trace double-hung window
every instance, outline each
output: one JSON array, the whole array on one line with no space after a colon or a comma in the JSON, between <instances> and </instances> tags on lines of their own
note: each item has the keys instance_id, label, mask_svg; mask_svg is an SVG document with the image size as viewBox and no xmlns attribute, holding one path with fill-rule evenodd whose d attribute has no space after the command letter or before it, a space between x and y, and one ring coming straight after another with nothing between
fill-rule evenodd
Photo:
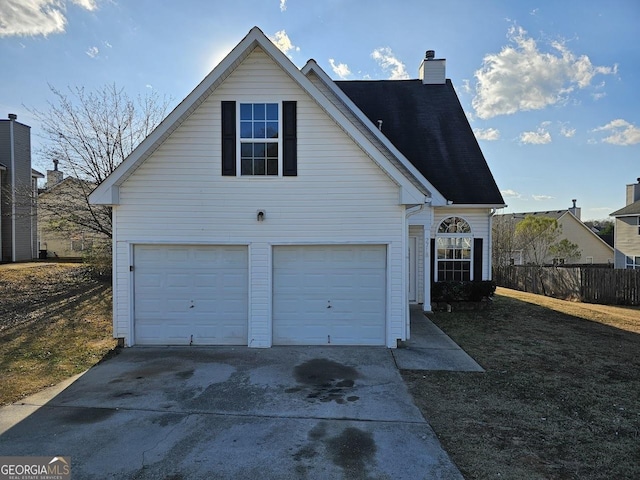
<instances>
[{"instance_id":1,"label":"double-hung window","mask_svg":"<svg viewBox=\"0 0 640 480\"><path fill-rule=\"evenodd\" d=\"M240 129L240 175L269 176L277 176L279 172L280 142L280 109L278 103L239 103Z\"/></svg>"},{"instance_id":2,"label":"double-hung window","mask_svg":"<svg viewBox=\"0 0 640 480\"><path fill-rule=\"evenodd\" d=\"M289 177L298 175L297 142L297 102L284 100L280 102L245 102L221 101L221 175L226 176L252 176Z\"/></svg>"}]
</instances>

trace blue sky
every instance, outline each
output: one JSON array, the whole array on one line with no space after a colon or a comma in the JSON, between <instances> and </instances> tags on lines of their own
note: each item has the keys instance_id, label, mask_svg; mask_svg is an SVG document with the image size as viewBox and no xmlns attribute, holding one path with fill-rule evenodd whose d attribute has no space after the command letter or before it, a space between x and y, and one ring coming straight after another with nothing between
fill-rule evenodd
<instances>
[{"instance_id":1,"label":"blue sky","mask_svg":"<svg viewBox=\"0 0 640 480\"><path fill-rule=\"evenodd\" d=\"M21 122L31 125L34 150L38 150L38 125L28 109L45 109L52 98L49 87L83 86L90 89L114 82L132 97L153 90L172 99L172 107L182 100L256 24L300 67L313 57L333 79L366 79L415 78L426 49L435 49L437 58L447 58L447 77L451 78L507 205L506 212L539 211L567 208L574 197L582 209L582 219L602 219L625 204L625 186L640 176L640 3L636 0L563 1L397 0L236 0L232 2L213 0L1 0L0 5L0 57L4 69L0 86L0 116L15 112ZM34 166L44 171L52 166L34 152Z\"/></svg>"}]
</instances>

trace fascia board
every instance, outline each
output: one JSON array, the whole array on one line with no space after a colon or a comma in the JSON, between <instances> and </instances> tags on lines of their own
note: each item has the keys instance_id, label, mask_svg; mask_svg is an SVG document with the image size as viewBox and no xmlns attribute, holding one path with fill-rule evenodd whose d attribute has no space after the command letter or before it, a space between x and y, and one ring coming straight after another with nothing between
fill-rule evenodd
<instances>
[{"instance_id":1,"label":"fascia board","mask_svg":"<svg viewBox=\"0 0 640 480\"><path fill-rule=\"evenodd\" d=\"M349 136L365 150L372 160L378 164L398 186L411 192L411 197L424 198L424 194L414 185L394 166L389 162L367 138L352 125L349 121L324 95L291 61L287 56L274 45L258 27L253 27L249 33L205 78L161 123L89 196L90 203L115 205L119 201L118 188L175 129L179 126L255 47L259 46L304 90L312 97L320 107L342 127Z\"/></svg>"},{"instance_id":2,"label":"fascia board","mask_svg":"<svg viewBox=\"0 0 640 480\"><path fill-rule=\"evenodd\" d=\"M255 42L260 43L260 37L265 35L255 26L249 33L205 78L154 130L138 146L89 196L90 203L103 204L110 204L120 196L113 192L107 192L113 188L121 185L143 162L204 100L216 84L229 75L232 70L253 48Z\"/></svg>"},{"instance_id":3,"label":"fascia board","mask_svg":"<svg viewBox=\"0 0 640 480\"><path fill-rule=\"evenodd\" d=\"M509 205L503 204L463 204L449 203L446 205L437 205L444 208L478 208L495 209L504 208ZM513 215L511 214L503 214L501 215ZM499 214L495 216L500 216L501 214Z\"/></svg>"},{"instance_id":4,"label":"fascia board","mask_svg":"<svg viewBox=\"0 0 640 480\"><path fill-rule=\"evenodd\" d=\"M385 135L373 126L370 121L351 99L341 90L318 64L314 59L308 61L301 71L305 76L312 72L316 74L325 84L352 112L369 131L393 154L414 177L431 193L433 206L447 205L447 200L429 181L395 146Z\"/></svg>"},{"instance_id":5,"label":"fascia board","mask_svg":"<svg viewBox=\"0 0 640 480\"><path fill-rule=\"evenodd\" d=\"M302 71L297 69L294 64L290 65L294 68L289 72L292 77L314 100L361 148L363 148L370 158L401 188L411 192L410 196L414 198L420 198L424 199L419 203L425 203L426 197L423 192L406 177L406 175L390 162L368 138L354 126L351 122L313 83ZM276 50L278 54L283 56L289 62L287 57L282 53L269 41L269 49L265 49L269 54L269 50ZM402 199L406 194L401 194Z\"/></svg>"}]
</instances>

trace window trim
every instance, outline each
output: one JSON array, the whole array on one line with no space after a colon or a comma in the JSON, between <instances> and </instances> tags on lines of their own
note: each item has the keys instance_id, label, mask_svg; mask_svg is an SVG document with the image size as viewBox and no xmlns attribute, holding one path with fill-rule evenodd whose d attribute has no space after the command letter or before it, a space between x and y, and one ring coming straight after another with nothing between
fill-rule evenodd
<instances>
[{"instance_id":1,"label":"window trim","mask_svg":"<svg viewBox=\"0 0 640 480\"><path fill-rule=\"evenodd\" d=\"M625 255L625 268L628 269L640 269L640 256L635 255Z\"/></svg>"},{"instance_id":2,"label":"window trim","mask_svg":"<svg viewBox=\"0 0 640 480\"><path fill-rule=\"evenodd\" d=\"M434 275L435 281L448 281L439 278L439 262L444 262L459 261L468 262L469 268L469 280L473 282L475 275L475 262L474 255L475 245L473 231L471 224L466 218L455 214L442 218L437 225L435 232L435 245L434 258L435 264ZM445 238L468 239L470 255L468 259L455 259L451 260L438 258L438 252L439 248L438 241L441 238ZM469 226L469 232L459 233L455 232L451 233L443 233L439 232L440 228L444 222L451 218L457 218L464 221ZM479 255L483 255L481 251Z\"/></svg>"},{"instance_id":3,"label":"window trim","mask_svg":"<svg viewBox=\"0 0 640 480\"><path fill-rule=\"evenodd\" d=\"M245 179L262 178L281 178L283 175L283 116L283 103L281 99L276 100L268 99L264 99L239 100L235 102L236 114L235 122L236 134L236 177L240 177ZM250 142L246 138L244 142L241 136L241 105L246 105L248 104L252 105L259 104L276 104L278 108L278 136L277 140L267 138L261 139L252 138ZM257 175L253 174L249 175L243 175L241 163L242 155L242 143L276 143L278 146L278 171L277 175Z\"/></svg>"}]
</instances>

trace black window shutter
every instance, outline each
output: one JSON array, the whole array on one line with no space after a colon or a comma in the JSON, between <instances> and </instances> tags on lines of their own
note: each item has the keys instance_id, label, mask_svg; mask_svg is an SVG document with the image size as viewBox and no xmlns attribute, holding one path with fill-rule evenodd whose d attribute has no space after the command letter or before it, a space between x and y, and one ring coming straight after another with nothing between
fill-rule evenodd
<instances>
[{"instance_id":1,"label":"black window shutter","mask_svg":"<svg viewBox=\"0 0 640 480\"><path fill-rule=\"evenodd\" d=\"M297 113L296 108L297 106L295 101L283 101L283 176L297 176Z\"/></svg>"},{"instance_id":2,"label":"black window shutter","mask_svg":"<svg viewBox=\"0 0 640 480\"><path fill-rule=\"evenodd\" d=\"M222 101L221 107L222 111L222 176L236 176L236 107L234 101Z\"/></svg>"},{"instance_id":3,"label":"black window shutter","mask_svg":"<svg viewBox=\"0 0 640 480\"><path fill-rule=\"evenodd\" d=\"M482 281L483 256L483 238L474 238L473 247L473 281Z\"/></svg>"}]
</instances>

